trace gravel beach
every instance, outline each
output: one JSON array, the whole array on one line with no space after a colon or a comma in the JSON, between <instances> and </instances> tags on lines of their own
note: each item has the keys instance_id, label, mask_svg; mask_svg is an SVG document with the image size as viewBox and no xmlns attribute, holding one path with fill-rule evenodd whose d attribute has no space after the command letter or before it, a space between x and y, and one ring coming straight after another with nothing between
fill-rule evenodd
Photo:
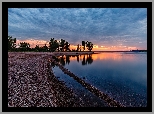
<instances>
[{"instance_id":1,"label":"gravel beach","mask_svg":"<svg viewBox=\"0 0 154 114\"><path fill-rule=\"evenodd\" d=\"M52 61L52 57L53 53L45 52L8 52L8 107L81 107L85 106L81 99L76 97L72 90L66 87L64 83L58 80L54 75L50 66L50 61Z\"/></svg>"}]
</instances>

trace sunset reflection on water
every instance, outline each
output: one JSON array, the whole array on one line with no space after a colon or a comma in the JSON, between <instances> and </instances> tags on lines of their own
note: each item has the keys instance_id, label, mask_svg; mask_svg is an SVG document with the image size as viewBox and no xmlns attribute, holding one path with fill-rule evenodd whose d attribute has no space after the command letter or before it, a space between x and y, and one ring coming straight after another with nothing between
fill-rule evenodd
<instances>
[{"instance_id":1,"label":"sunset reflection on water","mask_svg":"<svg viewBox=\"0 0 154 114\"><path fill-rule=\"evenodd\" d=\"M112 53L106 53L92 54L90 55L92 60L95 60L93 61L98 60L109 60L118 61L125 60L130 61L134 61L138 60L137 56L133 55L135 54L129 53L122 53L124 52L118 53L114 52ZM72 55L74 56L69 56L69 60L72 61L83 61L84 57L86 59L90 56L88 55ZM66 55L65 56L64 54L63 59L66 59Z\"/></svg>"},{"instance_id":2,"label":"sunset reflection on water","mask_svg":"<svg viewBox=\"0 0 154 114\"><path fill-rule=\"evenodd\" d=\"M145 107L147 102L147 53L136 53L126 52L128 53L122 52L117 52L109 53L103 52L103 53L87 55L85 55L63 56L59 57L59 61L64 67L68 69L82 79L84 76L84 80L89 83L96 87L100 90L114 98L126 106L135 107L141 106ZM59 71L55 66L54 70L60 78L66 82L70 87L74 89L77 93L82 89L80 85L79 85L69 77L64 75L64 74ZM85 90L83 94L87 93Z\"/></svg>"}]
</instances>

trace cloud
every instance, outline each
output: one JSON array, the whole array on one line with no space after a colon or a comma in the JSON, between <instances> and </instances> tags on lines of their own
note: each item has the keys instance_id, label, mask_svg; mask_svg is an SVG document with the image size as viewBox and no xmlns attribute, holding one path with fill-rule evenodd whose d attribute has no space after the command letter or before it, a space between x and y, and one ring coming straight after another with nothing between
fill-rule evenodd
<instances>
[{"instance_id":1,"label":"cloud","mask_svg":"<svg viewBox=\"0 0 154 114\"><path fill-rule=\"evenodd\" d=\"M62 38L65 39L71 43L78 44L76 43L81 43L82 40L88 40L98 44L111 43L122 42L126 43L133 42L136 44L135 42L146 42L147 36L147 10L144 8L9 8L8 13L8 34L18 38L24 39L31 38L35 39L48 40L52 37L58 39Z\"/></svg>"}]
</instances>

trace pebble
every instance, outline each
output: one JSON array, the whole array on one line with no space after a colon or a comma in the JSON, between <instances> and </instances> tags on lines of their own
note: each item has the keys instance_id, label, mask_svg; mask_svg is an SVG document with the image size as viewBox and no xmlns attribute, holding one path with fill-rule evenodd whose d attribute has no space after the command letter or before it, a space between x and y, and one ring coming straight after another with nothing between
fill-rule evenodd
<instances>
[{"instance_id":1,"label":"pebble","mask_svg":"<svg viewBox=\"0 0 154 114\"><path fill-rule=\"evenodd\" d=\"M43 106L44 107L69 107L67 106L76 107L81 107L81 105L78 99L74 97L72 91L70 91L70 89L66 87L64 83L62 83L56 78L52 72L52 68L50 71L48 64L49 63L48 59L53 60L51 59L52 53L45 53L37 52L39 53L33 52L24 52L24 56L22 52L8 52L8 80L8 107L33 107L31 106L39 107ZM62 97L58 95L60 94L65 94L63 98L61 98ZM23 59L20 59L21 55L23 56ZM74 99L70 101L69 100L70 98Z\"/></svg>"}]
</instances>

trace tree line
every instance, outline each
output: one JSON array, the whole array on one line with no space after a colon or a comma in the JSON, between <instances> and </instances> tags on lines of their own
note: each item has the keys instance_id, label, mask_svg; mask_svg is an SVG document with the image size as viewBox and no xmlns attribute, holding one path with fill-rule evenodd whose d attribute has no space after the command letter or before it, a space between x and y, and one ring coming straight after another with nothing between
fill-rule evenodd
<instances>
[{"instance_id":1,"label":"tree line","mask_svg":"<svg viewBox=\"0 0 154 114\"><path fill-rule=\"evenodd\" d=\"M77 45L77 49L72 49L72 50L70 49L70 45L67 40L66 42L64 39L59 40L61 41L56 40L53 38L51 38L49 42L49 46L48 47L45 43L45 45L40 47L39 45L36 45L35 48L31 48L29 43L25 42L21 42L19 43L19 47L17 48L16 42L16 38L12 38L12 36L8 36L8 51L17 51L15 52L28 51L43 52L50 52L59 51L63 52L63 51L85 51L85 47L86 48L90 51L92 50L93 46L92 42L86 41L82 41L82 45L77 44L79 45Z\"/></svg>"}]
</instances>

